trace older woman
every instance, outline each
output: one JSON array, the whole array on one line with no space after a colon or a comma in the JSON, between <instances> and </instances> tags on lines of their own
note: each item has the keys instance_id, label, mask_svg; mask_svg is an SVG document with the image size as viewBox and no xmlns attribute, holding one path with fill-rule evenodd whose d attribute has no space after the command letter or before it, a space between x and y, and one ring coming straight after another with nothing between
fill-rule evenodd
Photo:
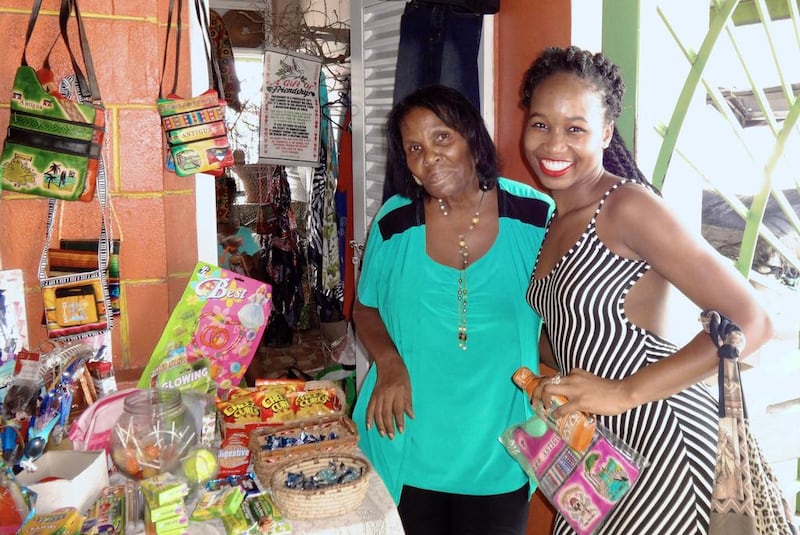
<instances>
[{"instance_id":1,"label":"older woman","mask_svg":"<svg viewBox=\"0 0 800 535\"><path fill-rule=\"evenodd\" d=\"M498 441L498 436L509 426L529 416L529 401L509 380L518 366L538 367L537 343L540 320L525 301L525 293L552 206L550 198L526 185L498 177L495 148L478 112L460 92L440 86L431 86L412 93L394 107L388 120L388 174L397 194L387 200L375 218L368 239L353 317L358 335L373 361L353 413L361 434L360 444L398 503L406 533L467 534L525 534L529 488L526 475Z\"/></svg>"}]
</instances>

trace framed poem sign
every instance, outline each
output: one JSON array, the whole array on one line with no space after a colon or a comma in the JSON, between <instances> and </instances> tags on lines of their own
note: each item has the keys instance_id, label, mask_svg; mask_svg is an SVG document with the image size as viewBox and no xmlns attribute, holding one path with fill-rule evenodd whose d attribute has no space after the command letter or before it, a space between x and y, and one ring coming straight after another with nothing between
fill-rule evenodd
<instances>
[{"instance_id":1,"label":"framed poem sign","mask_svg":"<svg viewBox=\"0 0 800 535\"><path fill-rule=\"evenodd\" d=\"M322 60L318 58L297 52L267 47L265 51L264 64L264 78L260 116L261 132L259 146L259 162L277 165L300 166L318 166L318 150L320 138L320 112L319 89Z\"/></svg>"}]
</instances>

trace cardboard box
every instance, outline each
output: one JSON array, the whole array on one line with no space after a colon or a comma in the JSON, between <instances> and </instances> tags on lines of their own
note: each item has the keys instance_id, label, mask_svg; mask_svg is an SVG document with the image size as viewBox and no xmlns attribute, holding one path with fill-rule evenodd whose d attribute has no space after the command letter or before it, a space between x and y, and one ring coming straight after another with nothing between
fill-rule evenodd
<instances>
[{"instance_id":1,"label":"cardboard box","mask_svg":"<svg viewBox=\"0 0 800 535\"><path fill-rule=\"evenodd\" d=\"M69 451L47 451L36 462L37 470L33 472L23 471L16 476L19 483L37 493L36 514L49 513L61 507L74 507L83 514L98 498L103 490L109 483L106 455L104 451L85 452ZM43 482L41 481L50 478L59 478Z\"/></svg>"}]
</instances>

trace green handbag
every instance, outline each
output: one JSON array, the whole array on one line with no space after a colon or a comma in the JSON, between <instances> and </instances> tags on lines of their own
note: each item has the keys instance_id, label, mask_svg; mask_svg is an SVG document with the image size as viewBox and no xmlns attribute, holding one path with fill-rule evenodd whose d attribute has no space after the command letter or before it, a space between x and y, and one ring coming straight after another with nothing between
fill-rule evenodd
<instances>
[{"instance_id":1,"label":"green handbag","mask_svg":"<svg viewBox=\"0 0 800 535\"><path fill-rule=\"evenodd\" d=\"M43 68L38 72L28 65L26 52L41 6L41 0L35 0L29 22L21 63L16 73L10 105L9 127L0 159L0 174L2 189L56 199L89 201L93 198L105 130L105 116L81 17L76 0L62 0L59 19L61 34L69 53L81 93L88 103L79 102L66 98L44 85L38 76L50 74L47 59ZM73 10L77 22L80 46L86 69L86 77L78 65L69 42L67 25Z\"/></svg>"}]
</instances>

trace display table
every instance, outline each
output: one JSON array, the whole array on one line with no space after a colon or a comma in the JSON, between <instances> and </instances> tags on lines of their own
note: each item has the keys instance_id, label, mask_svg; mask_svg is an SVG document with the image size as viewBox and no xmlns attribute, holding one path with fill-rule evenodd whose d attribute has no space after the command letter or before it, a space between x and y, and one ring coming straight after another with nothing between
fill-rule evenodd
<instances>
[{"instance_id":1,"label":"display table","mask_svg":"<svg viewBox=\"0 0 800 535\"><path fill-rule=\"evenodd\" d=\"M340 516L322 518L311 520L301 520L289 519L292 535L304 534L325 535L371 535L375 534L396 535L402 535L404 531L395 505L382 481L376 473L370 472L370 485L363 503L355 510ZM194 522L190 523L189 533L193 535L225 535L225 530L220 520L212 522L200 523Z\"/></svg>"},{"instance_id":2,"label":"display table","mask_svg":"<svg viewBox=\"0 0 800 535\"><path fill-rule=\"evenodd\" d=\"M404 533L400 519L395 505L380 477L373 471L369 474L370 480L370 485L363 503L360 507L349 513L336 517L325 518L312 521L296 520L290 520L293 534L300 533L309 533L325 535L389 534L393 535Z\"/></svg>"},{"instance_id":3,"label":"display table","mask_svg":"<svg viewBox=\"0 0 800 535\"><path fill-rule=\"evenodd\" d=\"M369 488L362 504L356 509L343 515L309 520L287 519L291 526L291 534L336 535L371 535L375 534L402 535L404 531L396 506L379 476L372 469L369 474ZM226 531L220 518L204 522L190 522L188 532L192 535L226 535ZM144 533L143 523L139 521L136 526L129 526L126 532L132 535ZM117 473L112 476L112 483L122 482L121 475ZM257 481L261 490L268 491L268 487ZM193 509L193 504L187 503L189 511Z\"/></svg>"}]
</instances>

